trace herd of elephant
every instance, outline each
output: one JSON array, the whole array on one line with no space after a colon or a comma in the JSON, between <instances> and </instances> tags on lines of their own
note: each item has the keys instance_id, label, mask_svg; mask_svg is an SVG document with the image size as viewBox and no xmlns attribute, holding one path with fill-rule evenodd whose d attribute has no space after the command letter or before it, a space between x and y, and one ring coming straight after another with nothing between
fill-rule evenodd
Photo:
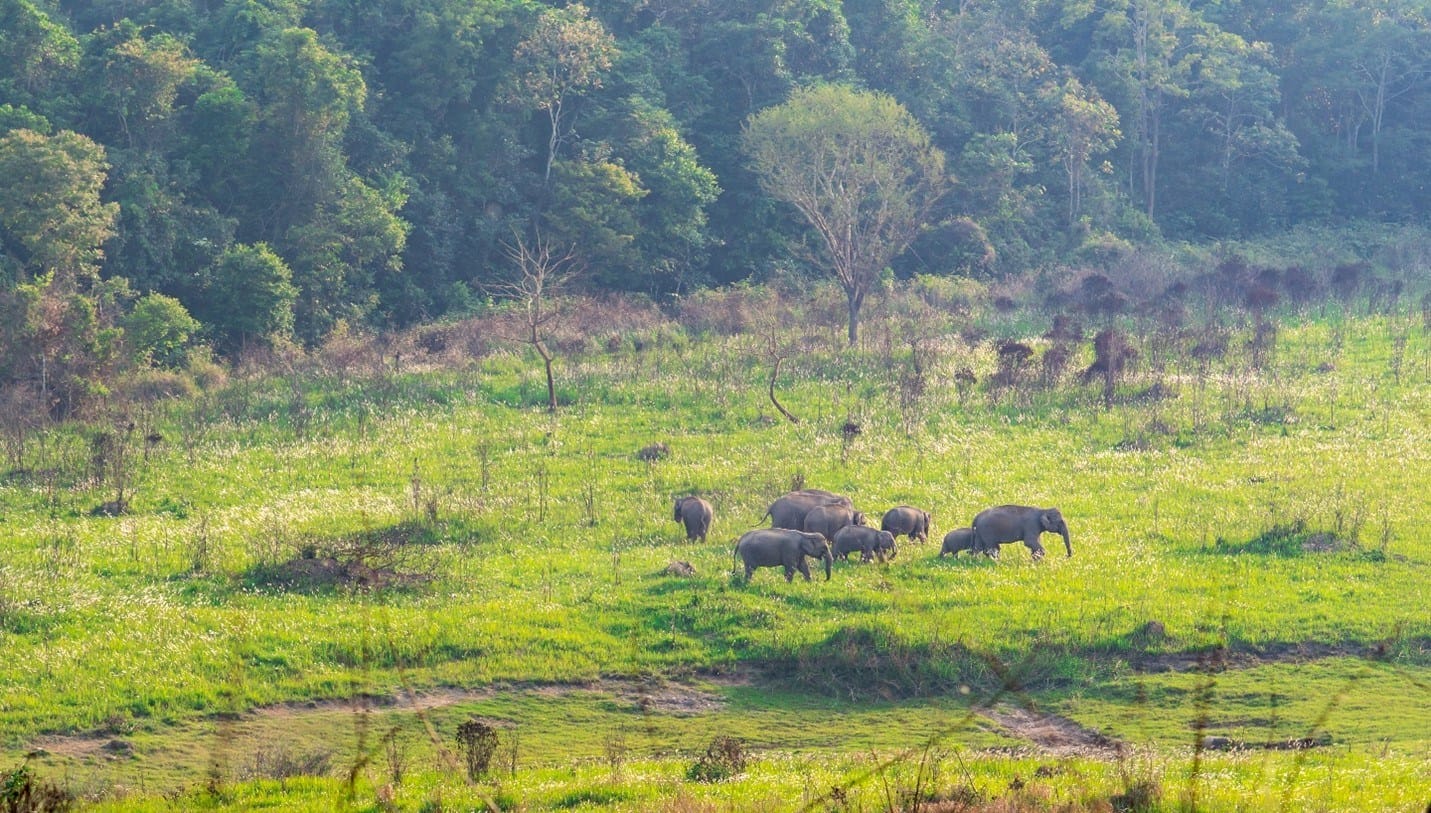
<instances>
[{"instance_id":1,"label":"herd of elephant","mask_svg":"<svg viewBox=\"0 0 1431 813\"><path fill-rule=\"evenodd\" d=\"M856 510L848 497L820 489L803 489L786 493L771 504L762 518L771 519L771 527L749 530L738 539L732 556L743 560L746 580L760 567L782 567L788 582L798 572L811 581L807 558L822 560L828 581L834 558L848 559L849 553L860 552L862 562L893 557L896 551L895 537L903 536L912 541L927 542L931 526L930 512L903 504L884 513L879 531L866 524L866 514ZM1067 524L1057 508L1004 505L979 511L969 527L952 530L945 535L939 556L958 555L962 550L997 558L1000 544L1022 542L1037 560L1046 554L1039 537L1046 532L1061 534L1068 556L1073 555ZM687 496L675 499L674 519L684 525L688 540L705 542L715 514L710 503L699 497Z\"/></svg>"}]
</instances>

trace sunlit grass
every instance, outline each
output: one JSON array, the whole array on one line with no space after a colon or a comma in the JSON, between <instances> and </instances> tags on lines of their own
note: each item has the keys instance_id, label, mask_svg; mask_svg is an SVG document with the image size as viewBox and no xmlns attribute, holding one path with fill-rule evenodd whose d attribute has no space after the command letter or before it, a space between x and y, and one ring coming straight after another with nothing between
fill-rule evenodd
<instances>
[{"instance_id":1,"label":"sunlit grass","mask_svg":"<svg viewBox=\"0 0 1431 813\"><path fill-rule=\"evenodd\" d=\"M917 414L901 414L895 374L874 354L818 347L782 368L780 399L802 422L780 419L765 396L768 367L749 339L690 339L562 361L563 411L548 417L537 372L513 354L486 359L466 371L303 381L301 421L290 381L244 381L200 406L177 404L151 417L166 439L134 466L132 513L115 519L89 515L110 493L83 477L84 437L60 432L35 465L62 473L0 482L5 560L0 575L0 734L16 755L43 734L92 732L139 739L254 706L419 688L694 675L772 667L784 689L810 692L823 667L847 669L802 707L796 695L775 693L768 709L736 690L726 712L669 724L688 739L634 738L634 756L696 750L723 731L798 761L823 742L837 764L847 735L866 749L892 749L1003 690L1002 667L1067 717L1157 750L1167 798L1178 795L1179 747L1192 745L1199 681L1215 680L1206 716L1242 740L1321 726L1340 750L1268 757L1278 772L1303 771L1285 792L1329 809L1349 809L1370 790L1344 788L1339 777L1372 770L1426 772L1414 759L1380 769L1350 754L1380 744L1414 754L1431 722L1378 703L1390 694L1427 708L1430 536L1423 529L1431 471L1427 333L1406 317L1336 316L1281 326L1272 363L1254 370L1238 350L1205 368L1177 357L1160 374L1143 367L1106 411L1092 386L958 395L952 371L971 364L985 381L996 362L988 348L947 339ZM919 505L935 516L931 544L905 544L891 565L836 564L834 581L786 584L777 571L760 570L749 584L732 577L731 544L794 481L845 492L874 519L896 503ZM540 758L499 791L538 809L602 784L583 772L538 774L578 752L594 760L615 721L515 707L474 712L513 719ZM1059 506L1072 527L1073 558L1048 536L1049 558L1037 564L1015 543L998 560L936 558L940 536L1000 502ZM341 588L290 590L259 577L297 558L409 530L399 568L422 576L414 585L373 594ZM678 764L652 761L649 787L627 776L599 806L632 809L688 793L723 804L806 798L839 781L839 771L798 786L754 772L730 792L682 785ZM1315 664L1268 663L1246 671L1157 673L1155 659L1220 649L1277 660L1310 645ZM672 496L703 493L718 512L710 543L690 546L669 514ZM1217 756L1229 766L1200 778L1207 800L1268 792L1238 758ZM1249 540L1294 523L1337 544L1283 555L1243 551ZM338 792L333 784L288 782L295 809ZM839 642L877 640L869 659L822 660ZM986 747L996 735L959 730L940 746ZM1085 787L1113 787L1116 770L1090 761ZM635 452L655 440L669 444L670 458L646 463ZM1158 401L1135 397L1160 381L1176 394ZM662 574L678 558L694 565L690 579ZM1398 378L1391 362L1396 335L1407 336ZM273 799L280 791L258 787L237 791ZM884 682L851 690L865 671ZM463 800L466 789L420 790ZM881 705L923 693L914 707ZM936 700L965 687L951 707Z\"/></svg>"}]
</instances>

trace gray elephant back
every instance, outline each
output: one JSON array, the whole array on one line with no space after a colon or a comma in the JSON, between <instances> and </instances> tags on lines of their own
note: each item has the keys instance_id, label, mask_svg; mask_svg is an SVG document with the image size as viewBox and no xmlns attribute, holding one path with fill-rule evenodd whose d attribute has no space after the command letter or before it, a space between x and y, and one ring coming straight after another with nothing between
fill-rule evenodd
<instances>
[{"instance_id":1,"label":"gray elephant back","mask_svg":"<svg viewBox=\"0 0 1431 813\"><path fill-rule=\"evenodd\" d=\"M831 540L837 531L848 526L862 524L863 515L842 505L825 505L815 507L807 513L803 523L803 528L806 532L817 533Z\"/></svg>"},{"instance_id":2,"label":"gray elephant back","mask_svg":"<svg viewBox=\"0 0 1431 813\"><path fill-rule=\"evenodd\" d=\"M907 505L901 505L890 509L882 516L881 529L889 531L897 536L905 535L913 539L926 540L930 529L930 514L922 509Z\"/></svg>"},{"instance_id":3,"label":"gray elephant back","mask_svg":"<svg viewBox=\"0 0 1431 813\"><path fill-rule=\"evenodd\" d=\"M805 526L805 517L814 508L831 505L840 505L853 510L853 503L848 497L817 489L808 489L799 491L788 492L773 502L764 515L770 518L772 527L796 530L803 530Z\"/></svg>"}]
</instances>

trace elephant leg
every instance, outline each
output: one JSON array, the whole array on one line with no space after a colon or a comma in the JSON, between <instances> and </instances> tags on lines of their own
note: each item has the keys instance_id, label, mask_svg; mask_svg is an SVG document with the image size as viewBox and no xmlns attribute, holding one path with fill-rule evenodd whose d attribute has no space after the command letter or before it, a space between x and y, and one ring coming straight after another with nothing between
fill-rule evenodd
<instances>
[{"instance_id":1,"label":"elephant leg","mask_svg":"<svg viewBox=\"0 0 1431 813\"><path fill-rule=\"evenodd\" d=\"M1046 552L1036 536L1031 540L1027 539L1023 542L1029 549L1034 560L1039 560L1043 558Z\"/></svg>"},{"instance_id":2,"label":"elephant leg","mask_svg":"<svg viewBox=\"0 0 1431 813\"><path fill-rule=\"evenodd\" d=\"M798 568L802 575L805 581L810 582L812 579L807 560L802 556L798 564Z\"/></svg>"},{"instance_id":3,"label":"elephant leg","mask_svg":"<svg viewBox=\"0 0 1431 813\"><path fill-rule=\"evenodd\" d=\"M746 582L749 582L751 579L754 571L754 567L748 563L745 566L745 575L744 577Z\"/></svg>"}]
</instances>

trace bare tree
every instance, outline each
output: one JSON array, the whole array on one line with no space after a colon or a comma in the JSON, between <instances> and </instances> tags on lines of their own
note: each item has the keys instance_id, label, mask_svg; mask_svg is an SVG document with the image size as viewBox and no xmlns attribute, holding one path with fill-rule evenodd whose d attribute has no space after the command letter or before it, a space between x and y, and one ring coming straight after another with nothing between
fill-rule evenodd
<instances>
[{"instance_id":1,"label":"bare tree","mask_svg":"<svg viewBox=\"0 0 1431 813\"><path fill-rule=\"evenodd\" d=\"M486 286L493 295L514 301L520 320L516 330L506 338L532 346L543 361L547 388L549 412L555 413L557 408L553 369L554 356L546 343L547 329L562 313L560 297L563 290L582 269L574 248L558 249L537 233L530 243L519 234L512 243L504 243L505 252L519 273L511 282Z\"/></svg>"}]
</instances>

